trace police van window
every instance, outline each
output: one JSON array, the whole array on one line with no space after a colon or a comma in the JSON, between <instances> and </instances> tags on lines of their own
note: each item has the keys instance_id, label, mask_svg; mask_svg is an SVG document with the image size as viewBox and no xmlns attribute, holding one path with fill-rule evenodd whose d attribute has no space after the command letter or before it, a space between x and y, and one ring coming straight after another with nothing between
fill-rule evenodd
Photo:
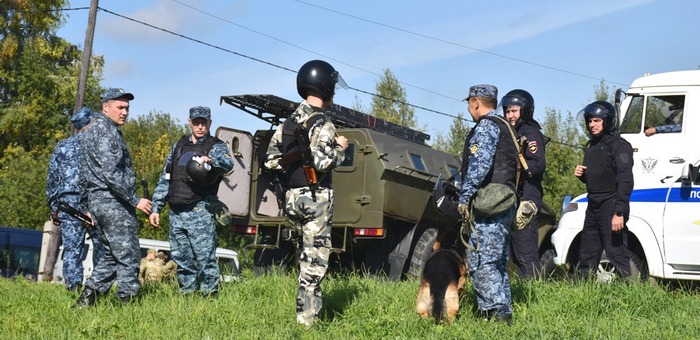
<instances>
[{"instance_id":1,"label":"police van window","mask_svg":"<svg viewBox=\"0 0 700 340\"><path fill-rule=\"evenodd\" d=\"M672 126L679 127L676 129L669 129L668 132L680 132L680 127L682 125L685 97L684 95L673 95L671 96L648 96L647 98L645 122L644 124L645 128L664 126Z\"/></svg>"},{"instance_id":2,"label":"police van window","mask_svg":"<svg viewBox=\"0 0 700 340\"><path fill-rule=\"evenodd\" d=\"M623 120L620 125L620 133L642 133L642 121L644 97L642 96L634 96L631 101Z\"/></svg>"},{"instance_id":3,"label":"police van window","mask_svg":"<svg viewBox=\"0 0 700 340\"><path fill-rule=\"evenodd\" d=\"M410 153L410 157L414 168L421 171L427 171L424 163L421 156L416 154Z\"/></svg>"},{"instance_id":4,"label":"police van window","mask_svg":"<svg viewBox=\"0 0 700 340\"><path fill-rule=\"evenodd\" d=\"M354 148L355 150L354 144L350 143L349 142L348 146L345 151L345 160L338 166L352 166L354 163L355 155Z\"/></svg>"}]
</instances>

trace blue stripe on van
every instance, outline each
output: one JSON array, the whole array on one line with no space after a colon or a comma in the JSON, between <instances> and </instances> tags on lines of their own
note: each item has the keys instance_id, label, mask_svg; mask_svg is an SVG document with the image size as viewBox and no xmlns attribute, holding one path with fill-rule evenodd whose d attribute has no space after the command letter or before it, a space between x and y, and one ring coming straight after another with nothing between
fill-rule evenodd
<instances>
[{"instance_id":1,"label":"blue stripe on van","mask_svg":"<svg viewBox=\"0 0 700 340\"><path fill-rule=\"evenodd\" d=\"M635 190L632 192L630 200L634 202L640 202L653 203L666 202L666 199L668 188L654 188L652 189L645 189ZM668 202L683 203L689 203L700 202L700 188L682 187L675 187L671 189ZM587 197L584 197L577 202L586 202L588 201Z\"/></svg>"}]
</instances>

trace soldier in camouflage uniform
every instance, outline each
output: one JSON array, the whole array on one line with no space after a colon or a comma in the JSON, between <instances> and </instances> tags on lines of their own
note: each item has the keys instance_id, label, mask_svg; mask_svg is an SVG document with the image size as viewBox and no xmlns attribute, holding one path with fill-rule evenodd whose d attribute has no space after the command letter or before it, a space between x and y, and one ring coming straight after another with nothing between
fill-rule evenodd
<instances>
[{"instance_id":1,"label":"soldier in camouflage uniform","mask_svg":"<svg viewBox=\"0 0 700 340\"><path fill-rule=\"evenodd\" d=\"M82 200L87 206L97 230L100 241L105 245L105 256L98 261L81 295L76 303L76 307L88 307L94 305L97 293L106 294L116 281L117 287L116 296L123 302L130 302L140 291L141 285L138 279L140 252L136 214L136 208L149 215L151 211L151 201L137 196L135 176L130 155L120 131L119 127L125 123L129 113L129 101L134 99L133 95L119 88L109 88L101 96L102 113L86 130L81 141L81 167L80 172Z\"/></svg>"},{"instance_id":2,"label":"soldier in camouflage uniform","mask_svg":"<svg viewBox=\"0 0 700 340\"><path fill-rule=\"evenodd\" d=\"M512 311L512 304L509 278L507 273L509 234L516 209L515 204L500 215L489 217L481 216L476 213L470 217L469 206L478 190L490 183L502 183L508 185L515 193L515 182L518 157L517 150L509 132L510 126L497 118L488 118L497 115L495 110L497 102L497 88L492 85L476 85L469 88L469 96L465 99L468 103L468 109L476 124L467 137L463 154L463 178L460 196L459 210L465 220L473 219L475 232L471 233L468 241L471 247L467 254L468 268L475 288L479 310L489 318L505 322L510 326Z\"/></svg>"},{"instance_id":3,"label":"soldier in camouflage uniform","mask_svg":"<svg viewBox=\"0 0 700 340\"><path fill-rule=\"evenodd\" d=\"M61 141L56 145L49 164L46 189L47 201L51 214L51 220L56 225L60 225L62 243L64 248L63 257L63 276L68 290L75 291L82 287L84 270L82 262L82 252L84 245L86 229L93 244L93 264L97 263L104 253L96 232L95 228L87 228L78 220L62 211L58 211L58 202L63 202L80 211L87 211L80 203L80 188L78 183L80 167L80 141L82 137L81 131L98 115L86 107L71 116L71 121L78 133Z\"/></svg>"},{"instance_id":4,"label":"soldier in camouflage uniform","mask_svg":"<svg viewBox=\"0 0 700 340\"><path fill-rule=\"evenodd\" d=\"M188 122L192 133L184 136L172 146L153 196L153 212L149 218L151 225L158 227L160 223L160 212L167 200L170 207L170 230L169 235L172 257L177 265L177 277L181 294L189 294L199 290L203 296L217 296L219 287L220 270L216 260L217 235L215 219L211 209L211 200L216 200L219 184L225 174L232 170L233 162L227 146L224 142L209 134L211 123L211 113L208 107L197 106L190 109Z\"/></svg>"},{"instance_id":5,"label":"soldier in camouflage uniform","mask_svg":"<svg viewBox=\"0 0 700 340\"><path fill-rule=\"evenodd\" d=\"M265 167L272 170L284 170L284 178L288 189L285 194L286 204L285 210L301 237L298 248L300 266L298 279L299 287L296 306L297 322L309 327L315 322L319 315L322 305L321 283L327 271L331 245L331 223L333 211L334 192L331 186L332 180L332 169L345 160L344 151L347 147L347 139L336 134L335 127L329 118L323 114L322 109L332 107L336 84L348 88L337 71L328 63L318 60L305 63L300 69L297 76L297 89L303 100L297 109L276 131L269 145ZM303 146L293 134L299 128L303 128L302 133L308 133L309 146ZM317 184L310 186L303 166L312 167L317 177ZM311 148L309 153L313 164L305 164L303 154L305 147Z\"/></svg>"}]
</instances>

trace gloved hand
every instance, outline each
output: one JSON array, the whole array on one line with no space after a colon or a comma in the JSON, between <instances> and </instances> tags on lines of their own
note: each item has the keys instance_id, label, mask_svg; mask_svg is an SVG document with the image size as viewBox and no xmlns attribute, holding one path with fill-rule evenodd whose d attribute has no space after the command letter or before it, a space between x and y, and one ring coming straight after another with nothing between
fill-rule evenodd
<instances>
[{"instance_id":1,"label":"gloved hand","mask_svg":"<svg viewBox=\"0 0 700 340\"><path fill-rule=\"evenodd\" d=\"M529 200L522 200L517 210L516 215L513 222L512 230L515 231L521 230L529 226L531 221L538 212L537 207L533 201Z\"/></svg>"},{"instance_id":2,"label":"gloved hand","mask_svg":"<svg viewBox=\"0 0 700 340\"><path fill-rule=\"evenodd\" d=\"M470 216L470 212L469 205L460 203L457 208L457 209L459 213L462 217L464 221L468 221Z\"/></svg>"}]
</instances>

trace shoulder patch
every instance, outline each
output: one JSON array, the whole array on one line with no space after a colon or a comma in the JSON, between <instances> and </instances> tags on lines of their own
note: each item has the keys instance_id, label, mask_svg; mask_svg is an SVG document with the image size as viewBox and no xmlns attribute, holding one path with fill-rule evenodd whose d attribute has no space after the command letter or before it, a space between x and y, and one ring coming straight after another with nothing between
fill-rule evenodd
<instances>
[{"instance_id":1,"label":"shoulder patch","mask_svg":"<svg viewBox=\"0 0 700 340\"><path fill-rule=\"evenodd\" d=\"M118 153L119 149L119 147L117 141L113 140L110 142L109 148L110 146L110 151L114 154Z\"/></svg>"},{"instance_id":2,"label":"shoulder patch","mask_svg":"<svg viewBox=\"0 0 700 340\"><path fill-rule=\"evenodd\" d=\"M534 154L535 153L538 151L538 145L536 141L531 141L529 142L528 143L527 148L529 152Z\"/></svg>"},{"instance_id":3,"label":"shoulder patch","mask_svg":"<svg viewBox=\"0 0 700 340\"><path fill-rule=\"evenodd\" d=\"M472 144L469 148L471 156L477 153L479 148L478 144Z\"/></svg>"}]
</instances>

